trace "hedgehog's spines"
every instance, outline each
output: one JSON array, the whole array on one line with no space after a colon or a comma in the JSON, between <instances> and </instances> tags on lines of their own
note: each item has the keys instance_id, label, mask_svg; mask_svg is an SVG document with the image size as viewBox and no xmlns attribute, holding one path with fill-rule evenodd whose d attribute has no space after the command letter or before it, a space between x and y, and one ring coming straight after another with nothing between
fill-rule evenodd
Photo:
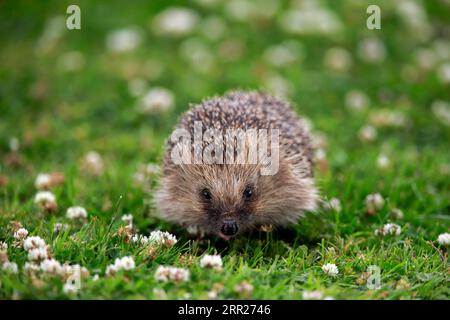
<instances>
[{"instance_id":1,"label":"hedgehog's spines","mask_svg":"<svg viewBox=\"0 0 450 320\"><path fill-rule=\"evenodd\" d=\"M287 102L280 98L274 97L264 92L258 91L242 92L244 91L229 91L223 97L216 96L206 99L183 114L180 123L178 127L187 129L193 137L194 123L201 120L203 131L212 128L221 130L230 129L280 129L280 141L281 147L286 149L286 154L293 153L297 155L294 160L303 162L306 160L309 164L310 175L312 176L312 154L311 140L307 131L303 124ZM168 146L169 151L173 146L173 143L169 141Z\"/></svg>"}]
</instances>

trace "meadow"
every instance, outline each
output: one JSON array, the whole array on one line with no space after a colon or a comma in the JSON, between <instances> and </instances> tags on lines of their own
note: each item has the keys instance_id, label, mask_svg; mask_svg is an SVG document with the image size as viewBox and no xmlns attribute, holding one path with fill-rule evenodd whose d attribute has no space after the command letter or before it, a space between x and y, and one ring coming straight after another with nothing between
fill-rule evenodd
<instances>
[{"instance_id":1,"label":"meadow","mask_svg":"<svg viewBox=\"0 0 450 320\"><path fill-rule=\"evenodd\" d=\"M61 1L32 2L19 0L0 2L0 299L449 299L450 185L450 1L371 1L245 0L147 1L125 2ZM229 241L198 237L177 226L161 220L153 203L165 142L183 111L205 99L234 89L263 90L284 97L309 124L317 149L315 175L324 202L319 211L308 213L295 225L283 230L263 230ZM66 28L67 7L75 2L81 9L81 30ZM366 8L373 3L381 8L381 29L368 30Z\"/></svg>"}]
</instances>

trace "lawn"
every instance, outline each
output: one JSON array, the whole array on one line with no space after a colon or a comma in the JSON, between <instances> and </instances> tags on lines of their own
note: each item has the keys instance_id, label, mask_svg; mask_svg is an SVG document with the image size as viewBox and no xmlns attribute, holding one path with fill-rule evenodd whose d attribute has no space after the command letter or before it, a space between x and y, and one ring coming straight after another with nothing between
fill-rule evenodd
<instances>
[{"instance_id":1,"label":"lawn","mask_svg":"<svg viewBox=\"0 0 450 320\"><path fill-rule=\"evenodd\" d=\"M132 5L121 2L63 1L17 1L0 2L0 243L0 299L238 299L449 299L449 236L438 236L450 232L450 9L448 1L257 1L244 0L138 1ZM256 231L228 242L198 237L159 218L153 199L164 149L164 143L182 113L202 99L236 89L260 89L285 97L310 124L317 148L315 175L324 202L319 211L307 213L298 224L282 230ZM14 233L21 227L44 240L53 265L44 267L26 246L26 236ZM135 242L130 238L136 233L146 236L158 229L175 235L177 243ZM75 3L81 8L81 30L66 29L66 7ZM366 26L368 4L377 4L381 9L381 29L369 30ZM77 270L75 265L82 266L79 287L71 287L62 268ZM200 263L206 254L220 255L224 266L210 269ZM35 195L48 188L55 198L36 204ZM179 277L164 279L162 266L177 267ZM81 209L71 216L67 211L75 205L86 209L87 218ZM326 264L335 264L338 274L327 273Z\"/></svg>"}]
</instances>

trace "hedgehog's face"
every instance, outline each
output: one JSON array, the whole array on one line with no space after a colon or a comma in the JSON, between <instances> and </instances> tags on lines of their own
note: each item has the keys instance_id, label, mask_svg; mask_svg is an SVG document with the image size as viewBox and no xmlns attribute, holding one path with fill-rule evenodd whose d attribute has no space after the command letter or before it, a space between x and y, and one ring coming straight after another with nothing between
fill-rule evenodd
<instances>
[{"instance_id":1,"label":"hedgehog's face","mask_svg":"<svg viewBox=\"0 0 450 320\"><path fill-rule=\"evenodd\" d=\"M257 187L255 181L252 177L248 177L249 181L245 182L234 179L231 183L235 185L236 189L234 190L229 189L230 180L224 183L205 184L202 189L197 192L202 212L202 216L205 217L206 225L202 226L211 233L215 234L227 240L237 235L238 233L250 228L254 220L255 208L257 201Z\"/></svg>"},{"instance_id":2,"label":"hedgehog's face","mask_svg":"<svg viewBox=\"0 0 450 320\"><path fill-rule=\"evenodd\" d=\"M291 222L295 222L303 210L313 209L316 201L316 192L312 178L297 179L297 175L293 175L289 166L283 166L275 176L261 176L257 165L183 165L167 171L162 181L161 187L156 196L160 213L167 219L181 224L187 227L197 227L207 232L221 237L227 240L245 231L264 224L282 225Z\"/></svg>"},{"instance_id":3,"label":"hedgehog's face","mask_svg":"<svg viewBox=\"0 0 450 320\"><path fill-rule=\"evenodd\" d=\"M208 233L216 235L228 240L232 237L252 227L255 220L255 215L259 197L258 178L258 171L252 166L203 165L183 165L168 173L163 179L161 188L157 194L157 200L161 213L170 220L180 223L186 227L195 226Z\"/></svg>"}]
</instances>

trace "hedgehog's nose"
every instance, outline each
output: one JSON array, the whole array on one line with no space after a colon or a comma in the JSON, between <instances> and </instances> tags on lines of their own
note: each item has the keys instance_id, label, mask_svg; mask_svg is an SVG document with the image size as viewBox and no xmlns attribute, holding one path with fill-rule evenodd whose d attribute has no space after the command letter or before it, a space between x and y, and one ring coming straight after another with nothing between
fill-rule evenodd
<instances>
[{"instance_id":1,"label":"hedgehog's nose","mask_svg":"<svg viewBox=\"0 0 450 320\"><path fill-rule=\"evenodd\" d=\"M228 220L224 220L223 225L221 230L224 235L229 236L233 236L237 233L238 229L238 227L236 221L231 219L226 219Z\"/></svg>"}]
</instances>

